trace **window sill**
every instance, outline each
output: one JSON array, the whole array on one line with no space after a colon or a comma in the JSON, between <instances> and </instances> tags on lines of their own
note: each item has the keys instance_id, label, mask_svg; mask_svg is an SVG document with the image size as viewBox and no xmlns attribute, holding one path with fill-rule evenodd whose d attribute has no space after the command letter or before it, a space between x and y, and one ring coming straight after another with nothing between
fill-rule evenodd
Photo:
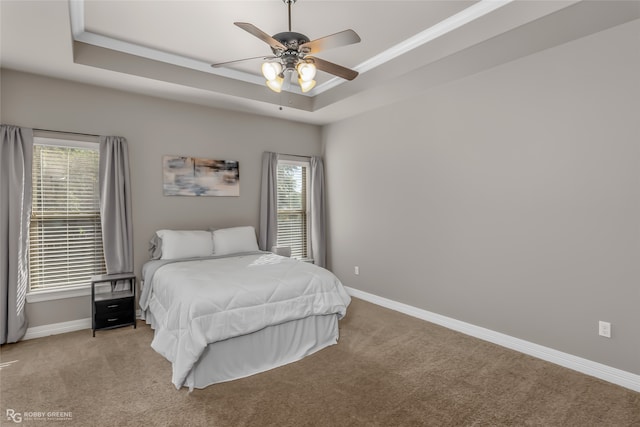
<instances>
[{"instance_id":1,"label":"window sill","mask_svg":"<svg viewBox=\"0 0 640 427\"><path fill-rule=\"evenodd\" d=\"M70 288L60 289L43 290L27 293L26 297L27 303L34 303L62 299L87 296L91 296L91 286L88 285Z\"/></svg>"}]
</instances>

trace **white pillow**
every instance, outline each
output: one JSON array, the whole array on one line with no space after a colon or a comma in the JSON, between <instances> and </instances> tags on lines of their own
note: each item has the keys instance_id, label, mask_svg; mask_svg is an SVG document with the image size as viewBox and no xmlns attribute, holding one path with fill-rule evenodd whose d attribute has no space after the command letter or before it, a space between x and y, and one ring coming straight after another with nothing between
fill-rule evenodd
<instances>
[{"instance_id":1,"label":"white pillow","mask_svg":"<svg viewBox=\"0 0 640 427\"><path fill-rule=\"evenodd\" d=\"M212 235L210 231L190 230L160 230L155 233L162 239L162 254L161 259L175 259L213 256L213 244Z\"/></svg>"},{"instance_id":2,"label":"white pillow","mask_svg":"<svg viewBox=\"0 0 640 427\"><path fill-rule=\"evenodd\" d=\"M223 255L237 253L258 251L259 249L257 243L255 230L253 226L245 226L243 227L237 227L215 230L213 233L214 251L215 255Z\"/></svg>"}]
</instances>

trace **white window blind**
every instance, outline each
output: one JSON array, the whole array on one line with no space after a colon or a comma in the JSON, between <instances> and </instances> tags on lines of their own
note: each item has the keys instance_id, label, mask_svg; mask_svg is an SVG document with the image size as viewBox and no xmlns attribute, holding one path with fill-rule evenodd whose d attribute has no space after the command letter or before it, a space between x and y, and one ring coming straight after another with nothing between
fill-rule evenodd
<instances>
[{"instance_id":1,"label":"white window blind","mask_svg":"<svg viewBox=\"0 0 640 427\"><path fill-rule=\"evenodd\" d=\"M307 182L308 163L279 161L277 175L277 221L278 225L277 240L277 246L287 246L291 248L291 254L292 258L304 259L308 258L308 243Z\"/></svg>"},{"instance_id":2,"label":"white window blind","mask_svg":"<svg viewBox=\"0 0 640 427\"><path fill-rule=\"evenodd\" d=\"M90 276L106 272L103 250L100 218L98 177L99 159L98 145L94 144L44 138L36 138L34 142L32 212L30 222L29 247L30 291L38 291L47 289L85 285L90 284Z\"/></svg>"}]
</instances>

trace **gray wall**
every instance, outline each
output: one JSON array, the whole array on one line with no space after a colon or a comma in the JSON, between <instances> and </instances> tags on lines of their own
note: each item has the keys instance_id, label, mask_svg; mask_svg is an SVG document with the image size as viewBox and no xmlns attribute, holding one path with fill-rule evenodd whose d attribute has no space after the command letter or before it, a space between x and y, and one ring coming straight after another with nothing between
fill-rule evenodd
<instances>
[{"instance_id":1,"label":"gray wall","mask_svg":"<svg viewBox=\"0 0 640 427\"><path fill-rule=\"evenodd\" d=\"M323 128L329 211L330 267L347 286L609 365L640 375L640 51L638 47L639 21L635 21L415 95L412 99ZM600 338L596 332L599 319L612 323L612 339ZM355 266L360 266L360 276L353 275Z\"/></svg>"},{"instance_id":2,"label":"gray wall","mask_svg":"<svg viewBox=\"0 0 640 427\"><path fill-rule=\"evenodd\" d=\"M261 157L263 151L275 151L293 154L316 155L321 153L321 132L319 127L258 116L208 108L11 71L2 69L1 123L38 128L108 135L118 135L126 137L129 143L132 179L135 265L138 275L143 262L148 259L147 244L154 231L163 228L186 229L205 229L212 226L258 225ZM240 166L240 197L164 197L162 191L161 157L166 154L237 160ZM69 299L28 304L27 311L30 327L90 317L90 306L88 296Z\"/></svg>"}]
</instances>

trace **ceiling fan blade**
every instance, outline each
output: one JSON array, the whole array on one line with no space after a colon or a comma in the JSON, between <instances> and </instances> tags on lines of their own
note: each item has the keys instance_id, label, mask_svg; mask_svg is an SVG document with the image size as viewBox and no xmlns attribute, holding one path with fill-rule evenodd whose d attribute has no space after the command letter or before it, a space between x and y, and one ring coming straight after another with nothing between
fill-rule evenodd
<instances>
[{"instance_id":1,"label":"ceiling fan blade","mask_svg":"<svg viewBox=\"0 0 640 427\"><path fill-rule=\"evenodd\" d=\"M253 25L253 24L241 22L235 22L234 24L270 45L273 49L278 50L284 50L288 49L284 45L269 35Z\"/></svg>"},{"instance_id":2,"label":"ceiling fan blade","mask_svg":"<svg viewBox=\"0 0 640 427\"><path fill-rule=\"evenodd\" d=\"M265 55L261 56L247 58L235 60L212 64L211 67L215 68L235 63L252 60L259 59L267 60L268 59L274 59L277 57L273 56L263 56Z\"/></svg>"},{"instance_id":3,"label":"ceiling fan blade","mask_svg":"<svg viewBox=\"0 0 640 427\"><path fill-rule=\"evenodd\" d=\"M300 50L303 52L314 54L328 49L358 43L362 40L355 31L349 29L308 42L300 45Z\"/></svg>"},{"instance_id":4,"label":"ceiling fan blade","mask_svg":"<svg viewBox=\"0 0 640 427\"><path fill-rule=\"evenodd\" d=\"M311 60L315 65L317 69L321 70L345 79L348 80L353 80L358 76L358 72L331 62L314 57L307 56L304 60Z\"/></svg>"}]
</instances>

